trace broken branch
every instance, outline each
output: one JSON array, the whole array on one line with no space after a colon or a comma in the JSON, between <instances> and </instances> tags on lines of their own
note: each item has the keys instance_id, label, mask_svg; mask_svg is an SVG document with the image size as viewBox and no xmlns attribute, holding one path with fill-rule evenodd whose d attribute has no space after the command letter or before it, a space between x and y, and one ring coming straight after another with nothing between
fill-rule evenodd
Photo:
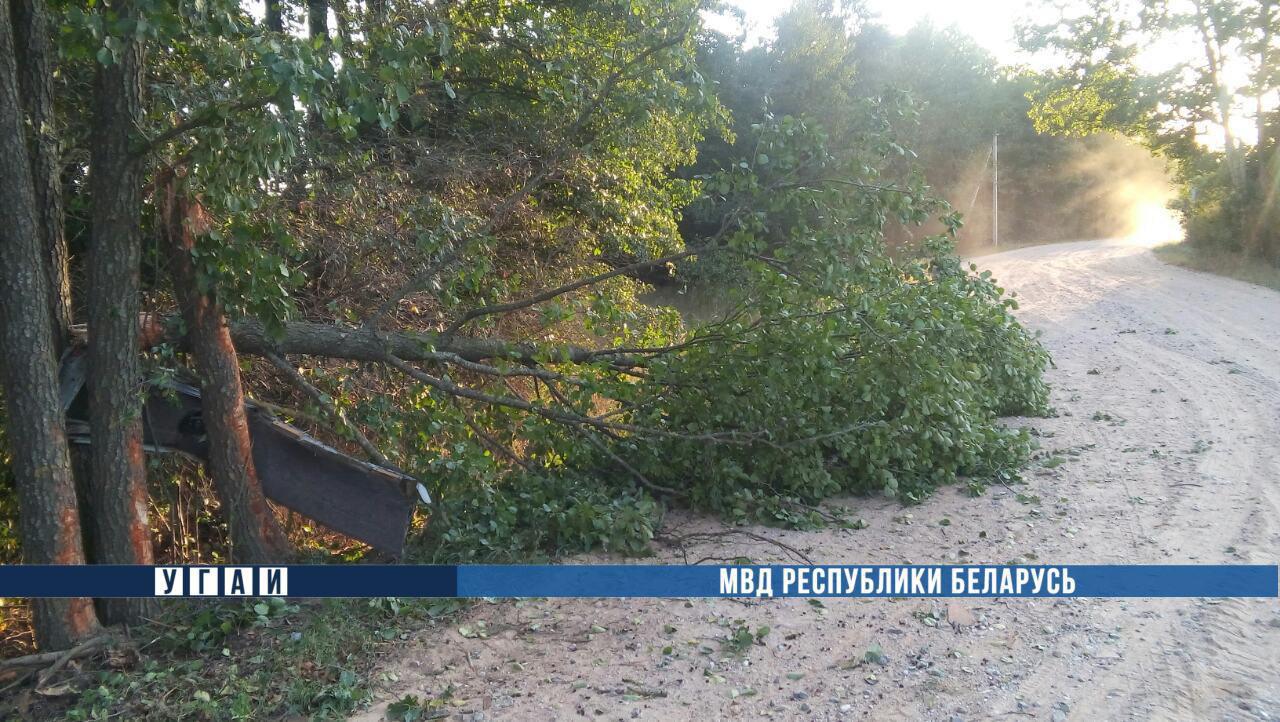
<instances>
[{"instance_id":1,"label":"broken branch","mask_svg":"<svg viewBox=\"0 0 1280 722\"><path fill-rule=\"evenodd\" d=\"M336 407L326 394L306 380L298 370L277 354L269 353L265 355L269 362L284 374L288 380L301 390L314 402L329 415L339 421L374 463L389 468L395 468L373 443L347 417L344 411Z\"/></svg>"},{"instance_id":2,"label":"broken branch","mask_svg":"<svg viewBox=\"0 0 1280 722\"><path fill-rule=\"evenodd\" d=\"M632 273L657 265L673 262L708 250L703 248L695 248L681 251L657 258L621 266L608 271L541 292L517 301L480 307L470 310L447 327L440 337L449 340L463 326L472 320L486 316L518 310L555 298L578 289L597 284L615 277Z\"/></svg>"},{"instance_id":3,"label":"broken branch","mask_svg":"<svg viewBox=\"0 0 1280 722\"><path fill-rule=\"evenodd\" d=\"M94 652L108 640L108 636L104 635L91 638L67 650L62 650L47 652L0 660L0 670L17 668L50 666L46 675L53 672L65 665L70 660L86 656Z\"/></svg>"}]
</instances>

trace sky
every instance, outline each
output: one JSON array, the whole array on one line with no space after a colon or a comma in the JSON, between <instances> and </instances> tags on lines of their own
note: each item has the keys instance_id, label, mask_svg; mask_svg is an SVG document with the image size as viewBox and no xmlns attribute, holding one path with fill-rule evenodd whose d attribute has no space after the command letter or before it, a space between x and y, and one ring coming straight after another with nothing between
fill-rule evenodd
<instances>
[{"instance_id":1,"label":"sky","mask_svg":"<svg viewBox=\"0 0 1280 722\"><path fill-rule=\"evenodd\" d=\"M966 2L962 0L869 0L868 5L873 12L877 13L882 24L895 33L905 32L927 16L937 26L954 25L988 49L1002 62L1013 63L1021 59L1014 35L1014 25L1029 4L1024 0L984 0L980 2ZM770 35L773 19L791 5L790 0L730 0L731 4L744 10L747 18L749 41L754 43Z\"/></svg>"},{"instance_id":2,"label":"sky","mask_svg":"<svg viewBox=\"0 0 1280 722\"><path fill-rule=\"evenodd\" d=\"M937 26L955 26L992 52L1002 62L1015 62L1020 56L1014 34L1014 25L1025 13L1028 3L1023 0L985 0L981 2L971 2L939 0L871 0L869 5L891 32L904 33L926 16Z\"/></svg>"},{"instance_id":3,"label":"sky","mask_svg":"<svg viewBox=\"0 0 1280 722\"><path fill-rule=\"evenodd\" d=\"M1014 27L1021 21L1028 20L1037 4L1025 0L869 0L866 4L878 17L880 23L896 34L904 33L921 21L927 20L939 27L954 26L991 52L998 61L1008 65L1025 64L1035 67L1044 64L1044 58L1039 62L1018 48ZM729 0L730 4L742 9L746 15L748 43L753 45L771 36L773 20L792 5L792 0ZM1181 55L1186 51L1185 39L1175 39L1143 49L1136 61L1143 70L1158 72L1183 59ZM737 31L732 20L708 17L711 26L724 31Z\"/></svg>"},{"instance_id":4,"label":"sky","mask_svg":"<svg viewBox=\"0 0 1280 722\"><path fill-rule=\"evenodd\" d=\"M991 52L998 61L1007 65L1024 65L1040 70L1057 64L1049 57L1032 57L1017 46L1015 26L1026 19L1036 4L1025 0L867 0L867 7L877 15L880 23L895 34L904 33L924 19L939 27L954 26ZM755 45L772 36L772 26L775 18L792 5L792 0L728 0L730 4L741 8L746 14L747 45ZM1141 49L1136 59L1137 66L1145 72L1154 73L1166 70L1185 60L1187 48L1197 48L1195 38L1170 37ZM1237 112L1232 127L1240 139L1250 144L1256 136L1256 129L1244 112ZM1221 148L1224 144L1222 129L1216 125L1200 129L1200 141L1213 148ZM1242 67L1228 62L1224 72L1227 82L1241 87L1248 81ZM706 17L709 26L734 35L739 28L731 18Z\"/></svg>"}]
</instances>

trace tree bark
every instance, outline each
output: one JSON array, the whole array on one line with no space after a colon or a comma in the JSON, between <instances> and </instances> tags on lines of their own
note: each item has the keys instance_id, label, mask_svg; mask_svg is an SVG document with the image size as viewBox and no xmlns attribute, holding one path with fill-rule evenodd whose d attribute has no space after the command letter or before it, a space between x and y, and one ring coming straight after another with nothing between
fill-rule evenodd
<instances>
[{"instance_id":1,"label":"tree bark","mask_svg":"<svg viewBox=\"0 0 1280 722\"><path fill-rule=\"evenodd\" d=\"M1261 0L1258 7L1257 26L1260 36L1257 48L1257 67L1255 77L1255 119L1257 138L1255 149L1255 176L1248 180L1252 183L1251 194L1253 209L1249 225L1246 251L1252 255L1265 258L1274 253L1274 222L1276 217L1275 204L1271 196L1272 181L1274 168L1274 151L1268 135L1267 115L1265 105L1265 97L1272 89L1271 85L1273 76L1271 46L1274 37L1273 18L1274 0Z\"/></svg>"},{"instance_id":2,"label":"tree bark","mask_svg":"<svg viewBox=\"0 0 1280 722\"><path fill-rule=\"evenodd\" d=\"M1261 0L1258 12L1258 19L1261 35L1258 48L1258 68L1256 80L1255 107L1255 120L1257 136L1257 148L1262 159L1266 159L1268 144L1265 102L1265 96L1271 91L1272 65L1271 45L1274 36L1273 19L1274 0ZM1265 193L1269 178L1267 162L1260 162L1257 181L1260 191Z\"/></svg>"},{"instance_id":3,"label":"tree bark","mask_svg":"<svg viewBox=\"0 0 1280 722\"><path fill-rule=\"evenodd\" d=\"M328 25L328 17L329 5L328 0L308 0L308 26L309 34L314 47L319 40L327 48L330 36ZM308 118L308 133L311 140L317 139L323 131L324 125L321 115L316 109L311 109ZM309 153L314 164L314 157L319 154L314 149Z\"/></svg>"},{"instance_id":4,"label":"tree bark","mask_svg":"<svg viewBox=\"0 0 1280 722\"><path fill-rule=\"evenodd\" d=\"M176 181L171 175L162 186L162 210L175 290L187 329L187 337L200 382L202 399L202 417L209 444L209 466L231 534L233 559L251 564L277 562L289 556L290 545L263 493L253 460L251 442L237 355L225 317L213 296L203 291L192 257L195 246L195 236L206 224L199 204L189 202L178 194Z\"/></svg>"},{"instance_id":5,"label":"tree bark","mask_svg":"<svg viewBox=\"0 0 1280 722\"><path fill-rule=\"evenodd\" d=\"M605 352L573 346L545 346L494 339L453 336L447 338L435 333L385 333L366 328L346 328L331 324L299 321L287 323L280 337L271 336L262 324L254 321L242 321L231 325L232 341L241 353L264 356L269 353L306 355L383 363L388 353L401 359L411 361L435 361L440 353L455 354L466 361L480 362L492 359L506 359L536 366L543 360L578 363L607 359L619 366L638 366L643 364L631 355L621 352Z\"/></svg>"},{"instance_id":6,"label":"tree bark","mask_svg":"<svg viewBox=\"0 0 1280 722\"><path fill-rule=\"evenodd\" d=\"M266 25L269 30L277 32L284 32L284 27L281 0L266 0L266 10L265 15Z\"/></svg>"},{"instance_id":7,"label":"tree bark","mask_svg":"<svg viewBox=\"0 0 1280 722\"><path fill-rule=\"evenodd\" d=\"M1224 133L1225 154L1231 179L1238 188L1246 181L1239 147L1232 129L1231 97L1221 77L1222 55L1222 42L1220 29L1217 19L1212 13L1210 9L1206 9L1202 0L1196 0L1195 5L1197 29L1200 33L1211 84L1214 90Z\"/></svg>"},{"instance_id":8,"label":"tree bark","mask_svg":"<svg viewBox=\"0 0 1280 722\"><path fill-rule=\"evenodd\" d=\"M139 41L126 36L112 64L98 66L94 83L94 111L90 158L90 187L92 210L87 306L92 475L91 486L94 562L120 564L152 564L153 554L148 519L148 497L142 441L139 342L142 165L133 145L142 114L142 76L145 49ZM137 622L147 613L151 602L141 599L101 599L100 610L108 622ZM122 18L138 14L131 0L121 0L107 6Z\"/></svg>"},{"instance_id":9,"label":"tree bark","mask_svg":"<svg viewBox=\"0 0 1280 722\"><path fill-rule=\"evenodd\" d=\"M54 329L55 353L60 354L68 338L73 320L69 274L69 254L65 235L60 154L53 100L53 57L49 42L47 14L43 0L14 0L13 17L19 49L18 78L23 104L33 141L31 159L39 239L45 254L45 271L48 279L47 292Z\"/></svg>"},{"instance_id":10,"label":"tree bark","mask_svg":"<svg viewBox=\"0 0 1280 722\"><path fill-rule=\"evenodd\" d=\"M50 306L44 300L49 292L39 240L36 202L18 96L17 67L9 0L0 0L0 175L4 180L0 185L0 347L5 350L1 372L7 412L7 427L20 509L20 521L24 562L36 564L84 564L78 505L60 407ZM62 649L97 633L98 625L92 602L86 598L33 599L35 636L42 649Z\"/></svg>"},{"instance_id":11,"label":"tree bark","mask_svg":"<svg viewBox=\"0 0 1280 722\"><path fill-rule=\"evenodd\" d=\"M308 0L308 24L309 34L312 39L323 38L326 42L330 37L328 25L329 0Z\"/></svg>"}]
</instances>

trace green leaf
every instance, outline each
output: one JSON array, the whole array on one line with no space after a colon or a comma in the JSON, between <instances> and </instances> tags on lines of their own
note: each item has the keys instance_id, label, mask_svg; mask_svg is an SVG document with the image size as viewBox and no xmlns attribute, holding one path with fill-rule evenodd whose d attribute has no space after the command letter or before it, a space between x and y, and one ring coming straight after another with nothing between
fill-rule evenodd
<instances>
[{"instance_id":1,"label":"green leaf","mask_svg":"<svg viewBox=\"0 0 1280 722\"><path fill-rule=\"evenodd\" d=\"M883 665L887 663L887 659L881 647L878 643L872 643L867 649L863 656L863 660L868 663Z\"/></svg>"}]
</instances>

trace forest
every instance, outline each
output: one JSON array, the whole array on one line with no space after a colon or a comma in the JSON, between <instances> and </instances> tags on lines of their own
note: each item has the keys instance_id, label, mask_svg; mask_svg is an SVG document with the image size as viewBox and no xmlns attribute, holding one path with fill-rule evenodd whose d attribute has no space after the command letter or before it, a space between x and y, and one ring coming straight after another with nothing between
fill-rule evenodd
<instances>
[{"instance_id":1,"label":"forest","mask_svg":"<svg viewBox=\"0 0 1280 722\"><path fill-rule=\"evenodd\" d=\"M1275 157L1278 83L1275 48L1278 19L1275 3L1195 0L1188 2L1147 1L1118 3L1090 0L1044 23L1028 23L1020 28L1020 41L1027 49L1050 53L1060 64L1036 75L1035 87L1027 96L1037 131L1071 137L1086 137L1105 133L1134 139L1166 162L1179 194L1170 206L1178 211L1188 243L1202 252L1242 255L1251 261L1273 267L1280 265L1280 242L1276 235L1275 196L1278 170ZM1156 64L1147 61L1153 47L1178 56L1179 62Z\"/></svg>"},{"instance_id":2,"label":"forest","mask_svg":"<svg viewBox=\"0 0 1280 722\"><path fill-rule=\"evenodd\" d=\"M366 0L151 2L7 0L0 16L0 340L0 561L10 563L519 562L590 551L645 556L672 507L790 529L858 523L823 500L874 493L917 504L942 484L986 485L1016 479L1034 441L1002 418L1049 413L1045 349L1016 319L1017 298L958 256L989 245L991 138L1000 136L1000 238L1025 243L1126 235L1132 202L1119 191L1134 165L1171 168L1189 242L1278 262L1273 223L1273 10L1270 2L1080 3L1076 14L1022 28L1022 44L1060 60L1053 68L1006 67L961 32L924 23L898 36L861 4L803 0L779 17L773 38L755 45L709 28L706 15L734 10L701 0ZM394 477L412 513L403 549L389 555L271 500L249 435L261 417L281 422ZM146 625L166 615L151 599L4 600L4 654L70 649L113 625ZM197 390L200 455L152 453L149 404L181 387ZM183 654L214 654L231 631L277 611L259 603L247 612L209 606L179 626ZM1146 75L1132 59L1153 37L1187 32L1203 38L1205 55L1161 76ZM1247 59L1257 107L1239 110L1220 67L1225 54ZM271 713L349 713L359 697L274 699ZM83 359L85 390L69 422L65 375L71 358ZM119 711L103 687L72 705L87 717ZM1207 122L1229 129L1220 152L1194 141ZM1231 135L1242 113L1256 121L1256 143ZM115 673L115 690L129 700L130 677Z\"/></svg>"}]
</instances>

